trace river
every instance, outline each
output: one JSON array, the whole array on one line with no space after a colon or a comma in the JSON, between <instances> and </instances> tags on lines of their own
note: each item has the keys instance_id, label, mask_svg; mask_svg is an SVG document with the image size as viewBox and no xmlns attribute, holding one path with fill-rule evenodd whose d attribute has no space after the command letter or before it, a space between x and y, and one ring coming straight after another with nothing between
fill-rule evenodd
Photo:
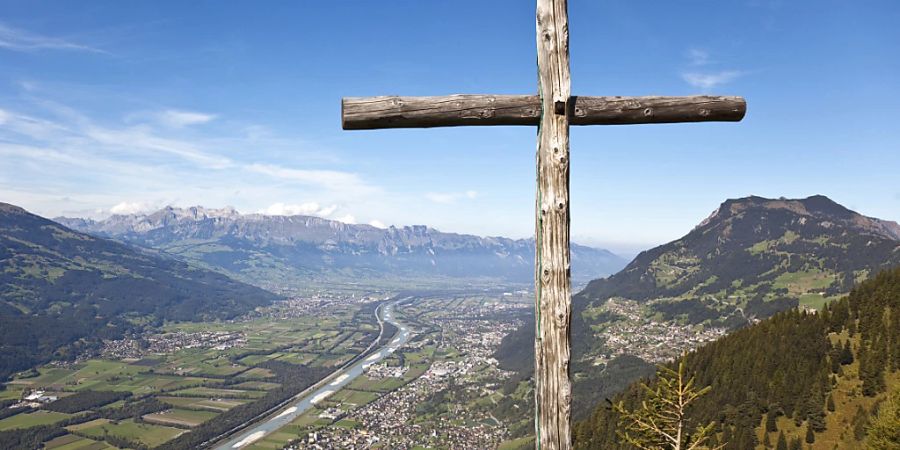
<instances>
[{"instance_id":1,"label":"river","mask_svg":"<svg viewBox=\"0 0 900 450\"><path fill-rule=\"evenodd\" d=\"M405 344L410 339L410 331L407 325L396 320L394 312L396 301L387 304L376 310L379 321L390 323L398 328L397 334L385 345L350 366L332 373L319 387L300 394L294 401L259 422L236 434L223 443L215 447L216 450L230 450L243 448L288 424L306 411L336 392L362 374L367 367L382 360Z\"/></svg>"}]
</instances>

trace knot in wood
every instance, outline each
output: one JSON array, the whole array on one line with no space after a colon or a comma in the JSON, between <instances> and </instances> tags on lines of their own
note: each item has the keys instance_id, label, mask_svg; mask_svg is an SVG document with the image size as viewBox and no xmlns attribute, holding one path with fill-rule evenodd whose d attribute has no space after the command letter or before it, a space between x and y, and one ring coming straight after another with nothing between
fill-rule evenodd
<instances>
[{"instance_id":1,"label":"knot in wood","mask_svg":"<svg viewBox=\"0 0 900 450\"><path fill-rule=\"evenodd\" d=\"M650 116L654 113L653 112L652 108L645 108L643 112L645 116Z\"/></svg>"},{"instance_id":2,"label":"knot in wood","mask_svg":"<svg viewBox=\"0 0 900 450\"><path fill-rule=\"evenodd\" d=\"M703 117L706 117L710 115L710 110L705 108L699 110L699 115Z\"/></svg>"}]
</instances>

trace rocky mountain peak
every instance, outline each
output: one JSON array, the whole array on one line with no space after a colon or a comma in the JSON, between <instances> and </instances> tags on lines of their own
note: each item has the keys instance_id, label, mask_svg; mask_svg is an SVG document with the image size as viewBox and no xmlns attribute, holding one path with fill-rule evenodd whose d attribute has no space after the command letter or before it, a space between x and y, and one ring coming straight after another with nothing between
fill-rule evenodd
<instances>
[{"instance_id":1,"label":"rocky mountain peak","mask_svg":"<svg viewBox=\"0 0 900 450\"><path fill-rule=\"evenodd\" d=\"M761 214L782 212L792 216L798 224L803 225L810 221L814 221L825 227L837 225L895 240L900 240L900 226L896 222L873 218L862 215L843 206L824 195L814 195L809 197L800 199L788 199L783 197L775 199L753 196L726 200L711 214L698 225L694 230L701 230L718 227L723 230L731 230L728 224L748 214Z\"/></svg>"},{"instance_id":2,"label":"rocky mountain peak","mask_svg":"<svg viewBox=\"0 0 900 450\"><path fill-rule=\"evenodd\" d=\"M494 238L443 232L425 225L379 228L365 224L351 224L314 216L274 216L259 214L240 214L233 208L213 209L200 206L178 208L170 206L149 214L119 215L95 222L61 217L57 221L80 231L154 248L209 266L221 267L225 273L253 282L269 277L308 279L311 274L319 278L337 273L347 274L355 271L362 276L414 276L493 277L526 282L533 277L533 240ZM625 261L610 252L572 244L573 277L582 280L611 273L624 266Z\"/></svg>"}]
</instances>

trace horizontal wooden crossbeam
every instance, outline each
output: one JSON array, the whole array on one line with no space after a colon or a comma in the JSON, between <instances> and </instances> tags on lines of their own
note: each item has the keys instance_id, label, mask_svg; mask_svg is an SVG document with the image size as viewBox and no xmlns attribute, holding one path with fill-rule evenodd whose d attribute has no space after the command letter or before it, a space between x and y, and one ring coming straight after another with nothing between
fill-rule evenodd
<instances>
[{"instance_id":1,"label":"horizontal wooden crossbeam","mask_svg":"<svg viewBox=\"0 0 900 450\"><path fill-rule=\"evenodd\" d=\"M533 95L450 95L445 96L411 97L390 96L370 97L351 97L342 99L342 127L346 130L393 128L418 128L460 126L514 125L539 125L542 99ZM569 107L570 125L610 125L722 121L740 121L746 113L746 102L742 97L726 96L694 96L678 97L656 96L634 97L579 97L572 96L567 105L558 104L559 114Z\"/></svg>"}]
</instances>

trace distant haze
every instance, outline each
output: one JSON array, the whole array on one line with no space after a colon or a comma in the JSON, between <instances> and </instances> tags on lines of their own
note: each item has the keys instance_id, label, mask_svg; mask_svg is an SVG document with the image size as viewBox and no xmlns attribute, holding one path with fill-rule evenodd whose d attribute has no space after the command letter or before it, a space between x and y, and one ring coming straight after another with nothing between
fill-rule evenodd
<instances>
[{"instance_id":1,"label":"distant haze","mask_svg":"<svg viewBox=\"0 0 900 450\"><path fill-rule=\"evenodd\" d=\"M534 241L530 239L515 240L502 237L486 237L442 232L424 225L385 228L362 224L352 224L306 215L283 215L241 214L232 208L212 209L197 206L188 208L167 207L148 214L117 214L103 220L58 217L54 220L71 228L101 237L107 237L157 249L263 287L277 288L314 281L338 281L358 283L366 281L392 279L409 280L454 279L458 282L493 279L514 283L531 283L534 275ZM608 251L571 244L572 278L578 283L617 272L627 264L626 260Z\"/></svg>"}]
</instances>

